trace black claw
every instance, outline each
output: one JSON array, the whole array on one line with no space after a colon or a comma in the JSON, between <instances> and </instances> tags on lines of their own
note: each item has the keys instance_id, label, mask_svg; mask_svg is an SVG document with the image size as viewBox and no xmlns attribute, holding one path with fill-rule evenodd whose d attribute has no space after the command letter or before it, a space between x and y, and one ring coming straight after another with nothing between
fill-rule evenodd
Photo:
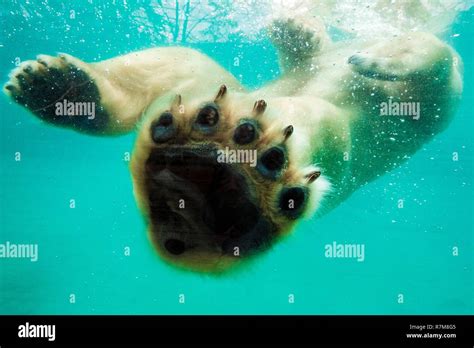
<instances>
[{"instance_id":1,"label":"black claw","mask_svg":"<svg viewBox=\"0 0 474 348\"><path fill-rule=\"evenodd\" d=\"M37 62L45 67L48 67L47 63L43 60L39 58L38 57Z\"/></svg>"},{"instance_id":2,"label":"black claw","mask_svg":"<svg viewBox=\"0 0 474 348\"><path fill-rule=\"evenodd\" d=\"M292 134L294 130L294 127L291 125L287 126L284 130L284 140L287 140Z\"/></svg>"},{"instance_id":3,"label":"black claw","mask_svg":"<svg viewBox=\"0 0 474 348\"><path fill-rule=\"evenodd\" d=\"M180 106L182 103L182 96L179 94L178 93L175 97L175 98L173 102L174 105L176 106Z\"/></svg>"},{"instance_id":4,"label":"black claw","mask_svg":"<svg viewBox=\"0 0 474 348\"><path fill-rule=\"evenodd\" d=\"M256 115L262 114L266 110L267 104L264 100L259 100L255 102L253 110Z\"/></svg>"},{"instance_id":5,"label":"black claw","mask_svg":"<svg viewBox=\"0 0 474 348\"><path fill-rule=\"evenodd\" d=\"M320 171L315 171L310 173L305 176L307 180L308 185L309 184L313 182L320 177L321 173Z\"/></svg>"},{"instance_id":6,"label":"black claw","mask_svg":"<svg viewBox=\"0 0 474 348\"><path fill-rule=\"evenodd\" d=\"M215 98L215 102L217 102L223 98L226 94L227 93L227 89L226 85L222 85L219 90Z\"/></svg>"},{"instance_id":7,"label":"black claw","mask_svg":"<svg viewBox=\"0 0 474 348\"><path fill-rule=\"evenodd\" d=\"M5 87L6 90L13 91L15 87L11 84L7 84Z\"/></svg>"}]
</instances>

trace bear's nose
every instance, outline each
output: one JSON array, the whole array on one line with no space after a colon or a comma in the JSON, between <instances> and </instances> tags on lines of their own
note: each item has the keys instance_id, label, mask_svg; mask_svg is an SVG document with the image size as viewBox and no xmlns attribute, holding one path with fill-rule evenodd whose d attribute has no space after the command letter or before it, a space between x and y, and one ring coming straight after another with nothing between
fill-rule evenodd
<instances>
[{"instance_id":1,"label":"bear's nose","mask_svg":"<svg viewBox=\"0 0 474 348\"><path fill-rule=\"evenodd\" d=\"M165 247L168 252L174 255L179 255L185 252L185 244L183 241L176 239L168 239L165 243Z\"/></svg>"}]
</instances>

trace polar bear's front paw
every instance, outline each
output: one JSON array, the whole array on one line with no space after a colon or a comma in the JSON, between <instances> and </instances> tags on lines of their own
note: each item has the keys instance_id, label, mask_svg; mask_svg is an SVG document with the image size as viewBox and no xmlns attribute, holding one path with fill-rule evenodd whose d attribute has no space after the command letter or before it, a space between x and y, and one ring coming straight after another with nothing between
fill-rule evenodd
<instances>
[{"instance_id":1,"label":"polar bear's front paw","mask_svg":"<svg viewBox=\"0 0 474 348\"><path fill-rule=\"evenodd\" d=\"M18 103L26 107L41 119L59 126L72 127L78 130L101 131L107 126L107 114L101 105L99 91L94 81L87 72L81 69L73 57L63 54L58 57L39 55L36 61L28 61L24 62L10 74L10 80L4 85L4 92Z\"/></svg>"},{"instance_id":2,"label":"polar bear's front paw","mask_svg":"<svg viewBox=\"0 0 474 348\"><path fill-rule=\"evenodd\" d=\"M265 250L287 233L296 220L302 216L310 204L311 186L320 176L320 171L313 167L297 168L293 162L290 154L293 126L276 124L274 118L267 118L267 103L261 99L246 110L234 110L237 106L242 107L246 102L233 100L228 94L226 87L222 86L213 101L183 103L178 95L172 102L167 99L157 101L147 110L137 141L131 165L136 197L148 220L150 237L158 252L169 261L187 268L204 271L223 271L236 262Z\"/></svg>"}]
</instances>

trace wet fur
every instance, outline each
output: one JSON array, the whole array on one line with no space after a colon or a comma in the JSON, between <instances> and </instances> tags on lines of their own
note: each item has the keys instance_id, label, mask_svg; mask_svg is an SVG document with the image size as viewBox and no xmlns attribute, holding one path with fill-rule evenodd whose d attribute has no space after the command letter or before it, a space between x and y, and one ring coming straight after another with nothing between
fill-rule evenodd
<instances>
[{"instance_id":1,"label":"wet fur","mask_svg":"<svg viewBox=\"0 0 474 348\"><path fill-rule=\"evenodd\" d=\"M179 136L173 141L191 144L213 143L222 146L236 146L231 141L235 126L241 118L253 118L260 124L261 132L257 141L241 148L256 148L259 153L272 146L284 143L288 157L288 166L277 180L267 180L255 169L244 165L242 169L258 191L259 204L265 216L279 228L275 241L282 238L291 231L297 221L282 215L276 204L277 197L284 187L299 185L309 188L309 199L304 216L327 212L345 199L356 189L401 164L435 135L447 127L455 112L462 90L462 62L454 50L431 34L415 33L378 42L331 43L319 24L314 31L308 23L299 24L293 20L279 20L270 29L270 34L281 55L283 73L279 79L255 91L248 91L228 72L208 57L195 50L177 47L155 48L95 63L88 64L68 55L56 57L40 55L37 61L27 61L12 72L3 91L47 122L87 133L99 135L116 135L138 130L138 135L130 167L137 202L147 221L150 215L143 169L150 153L157 145L151 140L149 130L152 122L166 109L178 116ZM58 122L43 105L50 105L57 96L50 93L48 86L62 86L77 91L72 83L71 68L81 71L78 83L93 84L100 95L95 97L104 112L106 122L99 127L92 123ZM151 239L161 255L169 262L200 271L222 272L241 260L230 256L218 257L201 252L179 259L169 256L151 234ZM404 124L393 118L379 118L377 105L389 98L404 101L411 97L422 103L422 118L418 121L407 120ZM227 93L218 102L222 117L217 132L210 137L192 130L195 116L204 103L213 102L221 85L227 86ZM255 114L255 101L262 99L268 104L264 112ZM308 41L309 45L292 50L296 38ZM283 131L289 124L295 128L293 134L285 140ZM322 175L310 184L307 175L321 170ZM177 112L178 103L184 106L184 113ZM42 85L33 83L42 78ZM182 102L176 103L178 93Z\"/></svg>"}]
</instances>

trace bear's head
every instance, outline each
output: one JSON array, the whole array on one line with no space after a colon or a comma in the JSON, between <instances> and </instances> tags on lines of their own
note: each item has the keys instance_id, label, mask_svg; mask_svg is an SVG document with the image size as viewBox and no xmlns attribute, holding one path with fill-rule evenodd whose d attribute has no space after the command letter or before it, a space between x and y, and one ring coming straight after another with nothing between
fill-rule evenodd
<instances>
[{"instance_id":1,"label":"bear's head","mask_svg":"<svg viewBox=\"0 0 474 348\"><path fill-rule=\"evenodd\" d=\"M165 95L154 101L146 111L141 124L131 162L131 168L136 199L147 221L150 239L161 256L170 263L189 269L207 272L221 272L270 248L273 243L285 236L297 220L306 212L314 210L328 186L318 169L310 165L301 170L296 163L292 163L290 150L293 126L280 124L270 115L282 110L267 110L266 101L251 101L247 95L236 93L229 97L226 86L222 86L214 98L199 98L195 96Z\"/></svg>"}]
</instances>

